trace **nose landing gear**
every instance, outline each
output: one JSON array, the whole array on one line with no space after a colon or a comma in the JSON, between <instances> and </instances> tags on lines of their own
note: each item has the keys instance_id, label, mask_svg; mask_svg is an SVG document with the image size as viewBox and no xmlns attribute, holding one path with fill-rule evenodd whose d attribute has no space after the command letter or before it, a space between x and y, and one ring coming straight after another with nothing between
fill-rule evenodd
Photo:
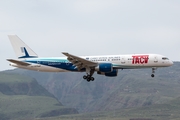
<instances>
[{"instance_id":1,"label":"nose landing gear","mask_svg":"<svg viewBox=\"0 0 180 120\"><path fill-rule=\"evenodd\" d=\"M155 71L157 68L152 68L152 72L151 77L152 77L156 76L154 75Z\"/></svg>"},{"instance_id":2,"label":"nose landing gear","mask_svg":"<svg viewBox=\"0 0 180 120\"><path fill-rule=\"evenodd\" d=\"M156 75L152 74L151 73L151 77L154 77Z\"/></svg>"}]
</instances>

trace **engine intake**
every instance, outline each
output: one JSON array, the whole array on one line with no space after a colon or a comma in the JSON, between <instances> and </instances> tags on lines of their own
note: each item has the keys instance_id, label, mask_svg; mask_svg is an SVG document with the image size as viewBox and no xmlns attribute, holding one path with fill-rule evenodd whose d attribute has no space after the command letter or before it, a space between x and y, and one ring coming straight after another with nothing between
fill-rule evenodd
<instances>
[{"instance_id":1,"label":"engine intake","mask_svg":"<svg viewBox=\"0 0 180 120\"><path fill-rule=\"evenodd\" d=\"M113 67L111 63L100 63L98 67L94 68L96 69L96 71L107 73L109 73L113 71Z\"/></svg>"}]
</instances>

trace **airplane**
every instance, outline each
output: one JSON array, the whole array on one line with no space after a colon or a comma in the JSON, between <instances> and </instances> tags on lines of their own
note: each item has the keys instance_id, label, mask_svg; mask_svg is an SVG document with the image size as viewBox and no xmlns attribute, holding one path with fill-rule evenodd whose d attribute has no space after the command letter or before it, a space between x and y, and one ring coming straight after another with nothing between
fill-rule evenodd
<instances>
[{"instance_id":1,"label":"airplane","mask_svg":"<svg viewBox=\"0 0 180 120\"><path fill-rule=\"evenodd\" d=\"M87 80L88 82L93 81L94 81L94 77L92 77L95 71L97 74L104 75L108 77L113 77L117 76L118 72L118 69L132 69L147 68L151 68L152 72L151 77L152 77L156 76L154 74L156 69L162 67L168 67L173 65L173 62L170 60L165 56L157 54L139 54L117 55L112 55L90 56L78 56L71 54L67 52L61 52L67 57L38 57L38 55L29 47L16 35L8 35L10 41L19 60L15 59L8 59L6 60L10 62L10 66L26 69L31 70L46 72L70 72L68 71L75 72L86 72L86 75L83 76L83 79Z\"/></svg>"}]
</instances>

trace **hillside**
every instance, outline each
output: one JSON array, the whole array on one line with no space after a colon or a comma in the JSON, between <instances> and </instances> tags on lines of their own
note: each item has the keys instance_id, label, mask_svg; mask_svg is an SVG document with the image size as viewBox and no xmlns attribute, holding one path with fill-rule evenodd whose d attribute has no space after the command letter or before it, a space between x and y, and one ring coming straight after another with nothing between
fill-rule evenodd
<instances>
[{"instance_id":1,"label":"hillside","mask_svg":"<svg viewBox=\"0 0 180 120\"><path fill-rule=\"evenodd\" d=\"M4 72L0 72L0 120L17 119L31 119L39 117L44 117L57 116L67 114L73 114L77 113L76 109L64 107L54 96L41 86L38 84L36 80L25 76Z\"/></svg>"},{"instance_id":2,"label":"hillside","mask_svg":"<svg viewBox=\"0 0 180 120\"><path fill-rule=\"evenodd\" d=\"M180 67L180 62L176 62L172 67L164 68L160 68L156 71L155 78L150 77L151 73L151 69L124 70L119 70L118 77L107 77L95 74L94 77L97 79L93 82L88 82L83 80L82 77L85 73L46 73L17 69L9 72L13 72L33 77L33 78L37 79L38 83L45 87L46 89L61 101L63 105L70 107L76 108L80 112L88 112L99 111L112 110L135 107L148 106L155 104L159 104L167 102L179 96L180 96L180 73L179 75Z\"/></svg>"},{"instance_id":3,"label":"hillside","mask_svg":"<svg viewBox=\"0 0 180 120\"><path fill-rule=\"evenodd\" d=\"M87 113L75 115L63 115L65 116L46 118L42 120L90 120L94 119L99 120L179 120L180 118L180 97L163 104L156 104L149 106L144 107L140 107L124 109L109 111L96 112L92 113ZM40 118L39 120L41 120Z\"/></svg>"},{"instance_id":4,"label":"hillside","mask_svg":"<svg viewBox=\"0 0 180 120\"><path fill-rule=\"evenodd\" d=\"M0 92L6 95L20 95L37 96L45 96L54 97L55 99L54 95L50 94L48 91L38 84L36 80L29 77L24 76L16 74L12 74L4 72L1 72L0 75Z\"/></svg>"}]
</instances>

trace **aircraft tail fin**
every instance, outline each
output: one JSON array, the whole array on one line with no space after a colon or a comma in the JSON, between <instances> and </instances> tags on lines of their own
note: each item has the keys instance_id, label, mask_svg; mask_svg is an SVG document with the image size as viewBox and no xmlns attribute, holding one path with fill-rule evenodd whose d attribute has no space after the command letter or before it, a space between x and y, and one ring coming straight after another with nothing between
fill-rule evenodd
<instances>
[{"instance_id":1,"label":"aircraft tail fin","mask_svg":"<svg viewBox=\"0 0 180 120\"><path fill-rule=\"evenodd\" d=\"M36 58L39 56L29 47L16 35L8 35L10 41L12 45L17 57L19 58L17 59L25 58L23 59L28 58Z\"/></svg>"}]
</instances>

